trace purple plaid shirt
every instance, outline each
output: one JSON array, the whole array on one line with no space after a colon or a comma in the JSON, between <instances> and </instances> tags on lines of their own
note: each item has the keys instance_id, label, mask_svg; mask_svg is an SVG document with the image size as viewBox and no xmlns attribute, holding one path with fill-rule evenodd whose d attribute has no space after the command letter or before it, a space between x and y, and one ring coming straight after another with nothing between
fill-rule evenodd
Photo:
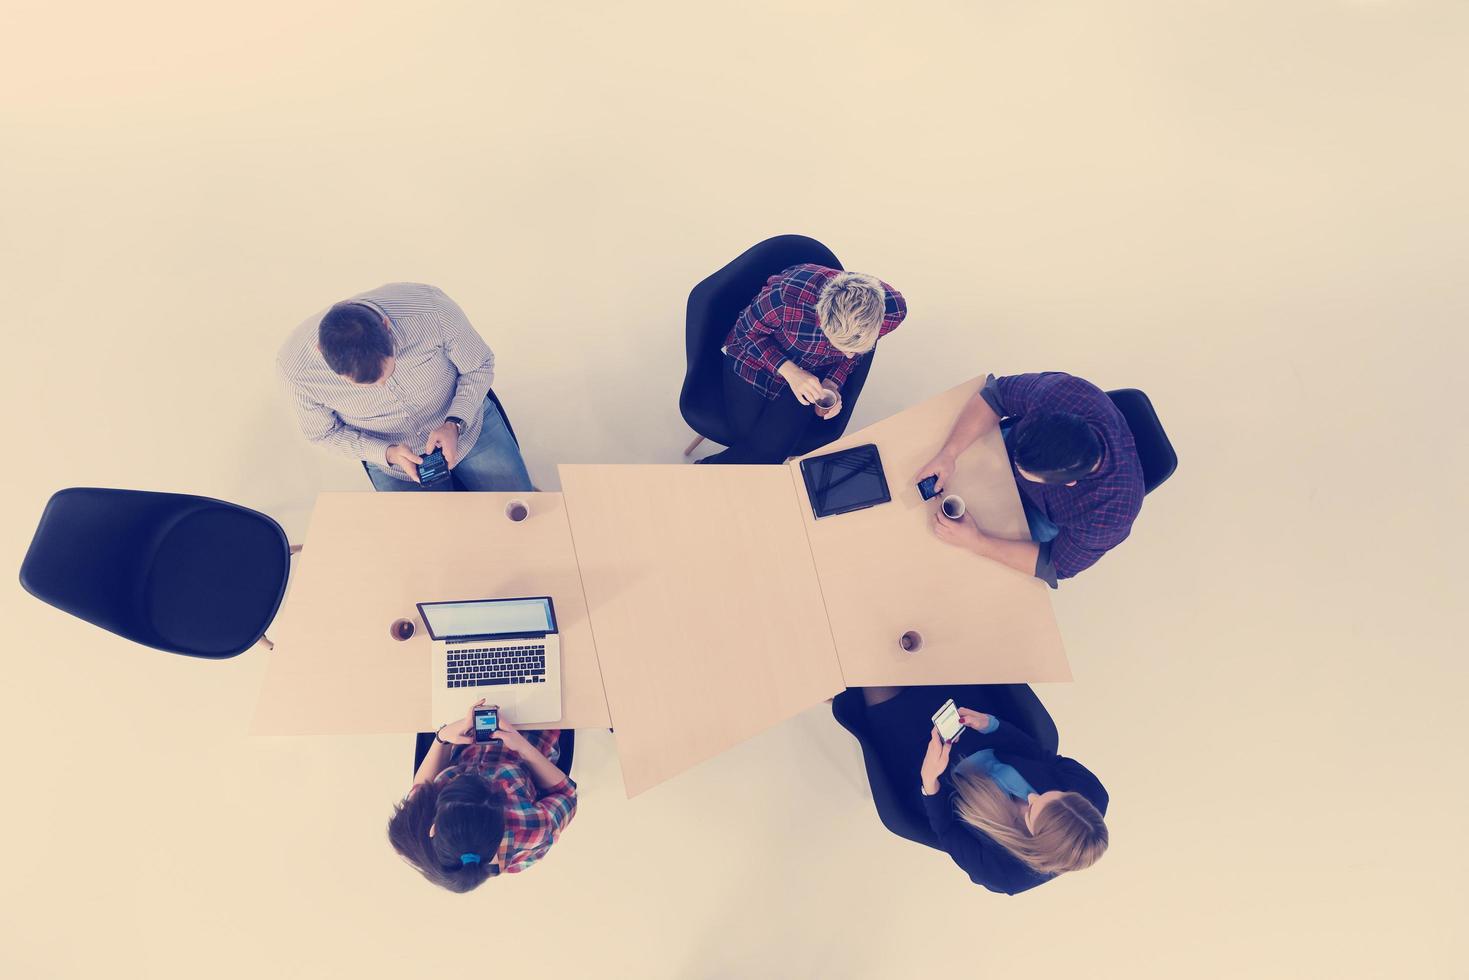
<instances>
[{"instance_id":1,"label":"purple plaid shirt","mask_svg":"<svg viewBox=\"0 0 1469 980\"><path fill-rule=\"evenodd\" d=\"M790 267L771 277L739 317L725 342L725 354L733 360L733 371L769 399L777 398L787 383L776 372L783 361L790 360L838 391L860 358L850 358L831 344L820 327L814 305L824 284L841 271L808 263ZM907 314L904 297L886 283L880 283L885 293L885 314L879 338L896 329Z\"/></svg>"},{"instance_id":2,"label":"purple plaid shirt","mask_svg":"<svg viewBox=\"0 0 1469 980\"><path fill-rule=\"evenodd\" d=\"M1000 417L1017 419L1028 413L1070 413L1086 419L1103 443L1103 455L1098 469L1070 486L1035 483L1015 474L1023 500L1044 515L1061 530L1055 540L1041 544L1036 574L1054 587L1059 579L1069 578L1087 568L1127 537L1144 498L1144 479L1134 439L1126 421L1104 391L1084 380L1059 371L988 378L980 394Z\"/></svg>"}]
</instances>

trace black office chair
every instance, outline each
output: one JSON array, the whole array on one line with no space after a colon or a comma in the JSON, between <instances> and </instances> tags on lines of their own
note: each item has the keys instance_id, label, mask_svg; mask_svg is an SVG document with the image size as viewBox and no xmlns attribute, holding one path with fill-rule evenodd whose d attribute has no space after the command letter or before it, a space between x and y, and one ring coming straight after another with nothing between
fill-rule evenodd
<instances>
[{"instance_id":1,"label":"black office chair","mask_svg":"<svg viewBox=\"0 0 1469 980\"><path fill-rule=\"evenodd\" d=\"M47 505L19 574L23 588L41 601L129 640L163 651L202 658L222 659L236 656L262 640L281 603L288 579L290 546L281 527L267 515L227 502L193 495L99 488L68 488L54 494Z\"/></svg>"},{"instance_id":2,"label":"black office chair","mask_svg":"<svg viewBox=\"0 0 1469 980\"><path fill-rule=\"evenodd\" d=\"M706 438L728 447L734 439L725 411L723 392L723 345L737 318L764 286L768 278L795 264L811 263L842 270L839 260L827 247L812 238L796 235L784 235L762 241L695 286L689 296L686 318L686 373L680 396L679 409L686 423L700 435L683 451L686 457ZM875 358L875 351L860 358L843 385L843 407L835 418L811 427L795 455L807 454L841 437L847 426Z\"/></svg>"},{"instance_id":3,"label":"black office chair","mask_svg":"<svg viewBox=\"0 0 1469 980\"><path fill-rule=\"evenodd\" d=\"M1145 493L1149 493L1168 479L1177 468L1177 456L1147 395L1139 389L1120 389L1106 392L1124 417L1134 437L1144 475Z\"/></svg>"},{"instance_id":4,"label":"black office chair","mask_svg":"<svg viewBox=\"0 0 1469 980\"><path fill-rule=\"evenodd\" d=\"M880 821L893 834L926 846L939 849L928 820L911 789L917 785L919 773L893 774L886 771L869 735L867 708L860 689L850 688L833 698L832 709L836 721L857 739L861 748L870 788ZM1057 751L1059 742L1056 726L1043 705L1026 684L934 688L943 691L943 697L954 696L957 703L984 704L1006 723L1014 724L1052 752ZM899 793L895 786L906 786L910 791Z\"/></svg>"},{"instance_id":5,"label":"black office chair","mask_svg":"<svg viewBox=\"0 0 1469 980\"><path fill-rule=\"evenodd\" d=\"M491 388L487 393L487 399L493 403L499 412L512 439L516 446L520 445L510 420L495 392ZM458 491L464 488L453 475L451 470L451 485ZM369 475L369 480L371 480L368 462L363 460L362 464L365 473Z\"/></svg>"},{"instance_id":6,"label":"black office chair","mask_svg":"<svg viewBox=\"0 0 1469 980\"><path fill-rule=\"evenodd\" d=\"M558 741L560 755L557 765L562 772L570 776L575 744L574 729L563 729ZM416 736L415 752L413 770L415 775L434 742L435 732L423 732ZM526 731L527 737L532 733Z\"/></svg>"}]
</instances>

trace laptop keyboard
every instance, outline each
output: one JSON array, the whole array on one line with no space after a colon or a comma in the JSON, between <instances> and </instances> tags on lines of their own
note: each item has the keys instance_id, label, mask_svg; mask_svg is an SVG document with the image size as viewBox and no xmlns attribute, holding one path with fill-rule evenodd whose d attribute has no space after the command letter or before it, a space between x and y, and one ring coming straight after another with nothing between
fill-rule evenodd
<instances>
[{"instance_id":1,"label":"laptop keyboard","mask_svg":"<svg viewBox=\"0 0 1469 980\"><path fill-rule=\"evenodd\" d=\"M527 643L523 645L474 648L453 648L447 652L447 683L449 688L494 686L498 685L544 683L546 679L544 644Z\"/></svg>"}]
</instances>

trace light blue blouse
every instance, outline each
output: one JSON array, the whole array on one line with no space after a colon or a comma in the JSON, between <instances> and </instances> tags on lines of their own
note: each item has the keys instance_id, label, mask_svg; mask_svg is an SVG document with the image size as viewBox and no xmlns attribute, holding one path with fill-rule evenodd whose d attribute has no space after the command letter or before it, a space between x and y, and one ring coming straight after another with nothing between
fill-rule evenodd
<instances>
[{"instance_id":1,"label":"light blue blouse","mask_svg":"<svg viewBox=\"0 0 1469 980\"><path fill-rule=\"evenodd\" d=\"M963 758L953 767L957 771L976 772L993 780L1011 796L1020 800L1025 800L1036 791L1015 768L998 760L993 749L982 749ZM997 730L1000 723L998 718L992 715L986 728L979 730L980 734L989 734Z\"/></svg>"}]
</instances>

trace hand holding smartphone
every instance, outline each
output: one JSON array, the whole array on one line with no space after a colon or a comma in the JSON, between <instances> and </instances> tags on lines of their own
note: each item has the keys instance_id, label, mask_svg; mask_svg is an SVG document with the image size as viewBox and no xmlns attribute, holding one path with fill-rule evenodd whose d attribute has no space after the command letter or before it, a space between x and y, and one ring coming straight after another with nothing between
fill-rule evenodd
<instances>
[{"instance_id":1,"label":"hand holding smartphone","mask_svg":"<svg viewBox=\"0 0 1469 980\"><path fill-rule=\"evenodd\" d=\"M960 718L956 704L951 697L932 717L932 721L942 740L947 743L954 743L966 728Z\"/></svg>"},{"instance_id":2,"label":"hand holding smartphone","mask_svg":"<svg viewBox=\"0 0 1469 980\"><path fill-rule=\"evenodd\" d=\"M424 454L418 471L420 484L424 487L430 489L447 488L449 484L450 472L441 448L436 448L430 453Z\"/></svg>"},{"instance_id":3,"label":"hand holding smartphone","mask_svg":"<svg viewBox=\"0 0 1469 980\"><path fill-rule=\"evenodd\" d=\"M473 723L474 741L478 744L484 744L493 741L493 734L499 728L497 706L488 706L481 708L476 708L473 713Z\"/></svg>"}]
</instances>

